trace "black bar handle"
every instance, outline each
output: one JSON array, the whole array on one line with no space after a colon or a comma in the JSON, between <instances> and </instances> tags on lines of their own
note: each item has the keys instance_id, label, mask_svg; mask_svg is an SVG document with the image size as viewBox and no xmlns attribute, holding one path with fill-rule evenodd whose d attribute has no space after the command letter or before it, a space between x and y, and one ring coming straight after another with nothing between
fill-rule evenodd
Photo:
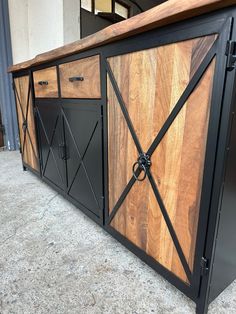
<instances>
[{"instance_id":1,"label":"black bar handle","mask_svg":"<svg viewBox=\"0 0 236 314\"><path fill-rule=\"evenodd\" d=\"M69 80L70 82L83 81L84 81L84 77L80 76L76 76L74 77L70 77Z\"/></svg>"},{"instance_id":2,"label":"black bar handle","mask_svg":"<svg viewBox=\"0 0 236 314\"><path fill-rule=\"evenodd\" d=\"M59 158L63 160L68 160L70 158L69 154L68 145L67 147L65 143L60 143L58 147L58 150Z\"/></svg>"},{"instance_id":3,"label":"black bar handle","mask_svg":"<svg viewBox=\"0 0 236 314\"><path fill-rule=\"evenodd\" d=\"M42 86L44 85L48 85L48 81L39 81L38 84Z\"/></svg>"},{"instance_id":4,"label":"black bar handle","mask_svg":"<svg viewBox=\"0 0 236 314\"><path fill-rule=\"evenodd\" d=\"M60 143L58 148L59 154L59 158L63 160L67 159L66 158L66 148L64 143Z\"/></svg>"}]
</instances>

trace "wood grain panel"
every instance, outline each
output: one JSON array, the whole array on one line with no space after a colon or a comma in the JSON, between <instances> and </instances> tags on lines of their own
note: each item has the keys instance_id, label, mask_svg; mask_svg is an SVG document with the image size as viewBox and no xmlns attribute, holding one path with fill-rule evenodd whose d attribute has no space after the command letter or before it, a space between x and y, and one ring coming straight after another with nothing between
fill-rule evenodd
<instances>
[{"instance_id":1,"label":"wood grain panel","mask_svg":"<svg viewBox=\"0 0 236 314\"><path fill-rule=\"evenodd\" d=\"M61 97L66 98L101 98L100 73L100 59L99 55L63 64L59 66L60 75L61 93ZM78 81L70 82L68 78L77 77L83 77L84 81Z\"/></svg>"},{"instance_id":2,"label":"wood grain panel","mask_svg":"<svg viewBox=\"0 0 236 314\"><path fill-rule=\"evenodd\" d=\"M22 76L22 77L14 79L16 97L16 101L18 118L19 133L20 139L21 149L23 149L24 137L23 127L24 117L26 117L27 107L28 98L29 82L29 76Z\"/></svg>"},{"instance_id":3,"label":"wood grain panel","mask_svg":"<svg viewBox=\"0 0 236 314\"><path fill-rule=\"evenodd\" d=\"M172 257L175 252L175 262L179 272L183 275L182 279L188 282L184 270L177 253L172 244L172 239L168 230L167 225L163 223L161 211L154 194L151 186L148 180L141 182L136 182L118 211L115 219L111 222L111 226L117 230L129 240L158 261L163 266L172 271ZM150 235L149 230L150 225L155 228L155 233ZM148 251L151 245L153 248L153 243L155 243L155 255L152 251ZM169 251L170 255L163 254L163 250L165 253Z\"/></svg>"},{"instance_id":4,"label":"wood grain panel","mask_svg":"<svg viewBox=\"0 0 236 314\"><path fill-rule=\"evenodd\" d=\"M16 101L18 118L19 131L21 148L23 161L32 168L39 172L38 153L36 139L36 134L33 109L32 98L31 90L29 92L29 76L21 76L23 77L15 78L14 80L16 97ZM27 123L27 130L25 133L23 130L23 123L26 119Z\"/></svg>"},{"instance_id":5,"label":"wood grain panel","mask_svg":"<svg viewBox=\"0 0 236 314\"><path fill-rule=\"evenodd\" d=\"M214 63L212 63L205 74L199 85L190 97L188 101L177 117L152 157L152 167L151 171L154 177L163 200L183 251L191 270L193 270L193 266L199 213L203 171L208 124L210 105L210 101L212 86L212 80L214 69ZM171 267L172 271L180 277L184 278L184 273L181 272L176 264L173 241L169 240L168 251L163 251L161 255L168 257L171 253L173 257ZM163 227L166 231L164 220L162 217L161 227L161 233L167 232L162 229Z\"/></svg>"},{"instance_id":6,"label":"wood grain panel","mask_svg":"<svg viewBox=\"0 0 236 314\"><path fill-rule=\"evenodd\" d=\"M109 43L113 42L156 28L158 28L181 21L226 7L228 7L236 4L236 0L170 0L143 13L133 17L127 20L110 26L94 34L83 39L67 45L36 56L34 59L9 67L8 72L14 72L19 71L31 67L29 66L37 65L63 57L70 55Z\"/></svg>"},{"instance_id":7,"label":"wood grain panel","mask_svg":"<svg viewBox=\"0 0 236 314\"><path fill-rule=\"evenodd\" d=\"M108 80L108 118L109 122L108 127L108 134L110 134L108 141L109 151L109 163L110 167L109 178L109 205L110 211L114 207L119 198L132 175L132 166L134 162L133 160L138 156L138 153L130 132L127 126L125 119L123 115L119 104L109 79ZM116 219L120 226L124 224L119 222L119 221L124 219L120 216ZM124 84L124 94L129 89Z\"/></svg>"},{"instance_id":8,"label":"wood grain panel","mask_svg":"<svg viewBox=\"0 0 236 314\"><path fill-rule=\"evenodd\" d=\"M152 163L151 170L187 261L192 271L193 267L199 211L203 171L212 85L214 70L214 62L212 62L199 84L190 97L173 123L151 158ZM216 39L215 35L163 46L135 53L114 57L108 60L127 108L131 120L144 152L147 151L204 58ZM135 183L135 185L118 211L112 222L112 226L164 266L170 270L187 283L187 278L168 230L165 221L157 207L157 202L149 184L143 183ZM136 160L138 156L137 151L128 152L128 145L126 141L123 145L122 140L128 132L127 126L120 127L119 121L122 120L122 114L110 83L108 87L109 153L109 209L111 211L131 177L129 169L127 177L127 170ZM115 180L114 171L115 164L119 164L119 176L122 180ZM122 155L117 154L122 148ZM117 132L119 140L116 141ZM115 120L118 115L119 119Z\"/></svg>"},{"instance_id":9,"label":"wood grain panel","mask_svg":"<svg viewBox=\"0 0 236 314\"><path fill-rule=\"evenodd\" d=\"M33 72L34 88L35 93L35 97L40 98L54 98L58 97L58 89L57 72L56 67L51 67L45 69ZM49 85L40 85L39 82L42 81L47 81Z\"/></svg>"}]
</instances>

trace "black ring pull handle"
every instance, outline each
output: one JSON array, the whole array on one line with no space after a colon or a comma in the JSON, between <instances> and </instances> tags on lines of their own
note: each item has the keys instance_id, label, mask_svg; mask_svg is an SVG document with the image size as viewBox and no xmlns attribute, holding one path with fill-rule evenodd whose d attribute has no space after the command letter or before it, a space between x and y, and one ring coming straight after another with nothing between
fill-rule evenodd
<instances>
[{"instance_id":1,"label":"black ring pull handle","mask_svg":"<svg viewBox=\"0 0 236 314\"><path fill-rule=\"evenodd\" d=\"M80 76L75 76L77 77L71 77L70 76L69 81L73 83L74 82L80 81L84 81L84 77Z\"/></svg>"},{"instance_id":2,"label":"black ring pull handle","mask_svg":"<svg viewBox=\"0 0 236 314\"><path fill-rule=\"evenodd\" d=\"M49 84L48 81L39 81L38 84L42 86L44 85L48 85Z\"/></svg>"},{"instance_id":3,"label":"black ring pull handle","mask_svg":"<svg viewBox=\"0 0 236 314\"><path fill-rule=\"evenodd\" d=\"M134 164L132 169L133 175L136 180L141 182L144 181L147 175L147 170L150 168L151 164L150 157L148 155L144 154L140 154L140 155L138 159ZM138 169L142 171L144 171L144 173L143 177L140 178L139 175L137 177L136 173Z\"/></svg>"},{"instance_id":4,"label":"black ring pull handle","mask_svg":"<svg viewBox=\"0 0 236 314\"><path fill-rule=\"evenodd\" d=\"M132 171L133 173L134 178L138 181L141 182L145 180L147 173L146 167L143 165L141 165L143 172L144 170L144 175L140 180L139 176L136 176L136 172L140 166L139 162L138 161L134 163Z\"/></svg>"}]
</instances>

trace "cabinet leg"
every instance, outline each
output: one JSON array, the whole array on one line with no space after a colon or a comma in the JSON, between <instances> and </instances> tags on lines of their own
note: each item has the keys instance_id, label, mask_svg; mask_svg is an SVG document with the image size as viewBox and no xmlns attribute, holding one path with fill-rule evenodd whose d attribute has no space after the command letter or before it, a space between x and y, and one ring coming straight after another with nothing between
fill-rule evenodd
<instances>
[{"instance_id":1,"label":"cabinet leg","mask_svg":"<svg viewBox=\"0 0 236 314\"><path fill-rule=\"evenodd\" d=\"M23 171L27 171L27 169L23 164Z\"/></svg>"},{"instance_id":2,"label":"cabinet leg","mask_svg":"<svg viewBox=\"0 0 236 314\"><path fill-rule=\"evenodd\" d=\"M207 302L204 301L206 300L199 300L196 305L196 314L207 314L208 310L208 306Z\"/></svg>"}]
</instances>

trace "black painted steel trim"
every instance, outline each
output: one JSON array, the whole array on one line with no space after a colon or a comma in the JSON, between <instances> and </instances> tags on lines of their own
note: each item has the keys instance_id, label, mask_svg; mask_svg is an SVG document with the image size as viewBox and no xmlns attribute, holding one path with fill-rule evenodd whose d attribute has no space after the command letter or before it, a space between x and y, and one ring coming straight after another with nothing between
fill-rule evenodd
<instances>
[{"instance_id":1,"label":"black painted steel trim","mask_svg":"<svg viewBox=\"0 0 236 314\"><path fill-rule=\"evenodd\" d=\"M106 62L106 67L108 75L109 75L110 81L112 85L114 90L121 109L125 119L128 126L133 139L139 153L139 154L143 154L143 151L140 143L136 134L131 120L124 101L122 96L119 90L116 80L109 64L109 62Z\"/></svg>"},{"instance_id":2,"label":"black painted steel trim","mask_svg":"<svg viewBox=\"0 0 236 314\"><path fill-rule=\"evenodd\" d=\"M118 200L111 212L108 219L107 219L106 223L109 224L111 223L117 212L124 201L126 197L135 183L136 183L136 179L132 176L129 182L126 186L124 190ZM135 173L136 176L138 177L141 172L138 168Z\"/></svg>"},{"instance_id":3,"label":"black painted steel trim","mask_svg":"<svg viewBox=\"0 0 236 314\"><path fill-rule=\"evenodd\" d=\"M164 219L170 234L173 242L176 249L181 262L188 279L191 286L192 278L192 274L181 246L173 226L166 209L162 199L155 182L150 171L148 170L147 169L148 178L154 192L156 199L158 203Z\"/></svg>"},{"instance_id":4,"label":"black painted steel trim","mask_svg":"<svg viewBox=\"0 0 236 314\"><path fill-rule=\"evenodd\" d=\"M202 196L202 201L205 206L206 207L201 209L197 242L199 246L204 244L203 255L209 262L209 273L205 276L201 277L201 287L199 291L199 296L197 302L197 313L202 314L207 313L209 302L210 280L212 270L212 266L214 262L213 256L216 238L217 222L219 218L220 201L222 193L222 185L225 163L226 135L228 131L229 122L226 118L232 96L230 90L232 87L232 78L235 74L234 72L226 73L226 69L227 60L225 53L226 45L231 35L232 19L230 16L225 24L219 39L219 51L217 58L214 84L213 89L212 107L210 115L209 132L204 173L205 179L202 186L205 192ZM213 183L211 191L205 191L209 178L213 176ZM201 235L202 229L206 234L205 239ZM197 246L196 255L201 251ZM199 265L196 271L196 276L199 272ZM228 78L226 82L226 74ZM209 194L210 196L210 200L208 200Z\"/></svg>"},{"instance_id":5,"label":"black painted steel trim","mask_svg":"<svg viewBox=\"0 0 236 314\"><path fill-rule=\"evenodd\" d=\"M211 48L202 62L198 69L193 76L188 85L181 96L171 113L158 134L150 147L147 152L147 155L152 156L152 155L163 138L175 119L185 104L195 88L201 79L205 72L207 68L213 59L216 54L217 42L218 41L216 41Z\"/></svg>"},{"instance_id":6,"label":"black painted steel trim","mask_svg":"<svg viewBox=\"0 0 236 314\"><path fill-rule=\"evenodd\" d=\"M110 225L106 225L105 227L104 225L105 230L109 233L117 240L129 250L148 265L150 267L156 271L162 276L170 283L172 284L181 291L187 296L195 302L196 302L196 297L194 292L193 291L186 282L183 281L173 273L159 263L153 258L147 254L141 249L134 244L126 238L111 226Z\"/></svg>"}]
</instances>

